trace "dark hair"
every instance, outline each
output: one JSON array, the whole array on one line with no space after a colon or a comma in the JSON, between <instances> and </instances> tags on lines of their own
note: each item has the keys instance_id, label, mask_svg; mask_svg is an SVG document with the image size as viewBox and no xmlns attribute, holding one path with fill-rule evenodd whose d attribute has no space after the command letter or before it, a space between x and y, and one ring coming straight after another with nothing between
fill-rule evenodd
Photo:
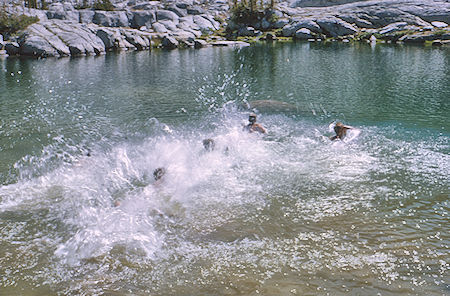
<instances>
[{"instance_id":1,"label":"dark hair","mask_svg":"<svg viewBox=\"0 0 450 296\"><path fill-rule=\"evenodd\" d=\"M215 146L215 141L213 139L209 138L203 140L203 144L204 148L208 151L210 151L214 150Z\"/></svg>"},{"instance_id":2,"label":"dark hair","mask_svg":"<svg viewBox=\"0 0 450 296\"><path fill-rule=\"evenodd\" d=\"M160 179L165 175L166 171L163 167L158 167L160 168L155 169L153 173L154 178L156 181Z\"/></svg>"}]
</instances>

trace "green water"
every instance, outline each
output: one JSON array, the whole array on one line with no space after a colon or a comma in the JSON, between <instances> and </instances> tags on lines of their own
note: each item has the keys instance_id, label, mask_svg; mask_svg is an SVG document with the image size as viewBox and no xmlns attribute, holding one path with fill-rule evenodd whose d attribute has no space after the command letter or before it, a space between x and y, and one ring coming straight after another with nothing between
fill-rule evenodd
<instances>
[{"instance_id":1,"label":"green water","mask_svg":"<svg viewBox=\"0 0 450 296\"><path fill-rule=\"evenodd\" d=\"M0 59L0 283L0 295L423 295L446 295L450 294L449 255L450 97L450 50L443 48L405 46L297 43L253 46L239 49L226 48L122 53L96 57L36 60L15 58ZM243 132L248 114L241 106L256 100L274 100L289 103L292 109L281 113L258 109L258 120L269 132L263 136ZM329 142L334 121L341 121L354 127L344 141ZM211 153L204 152L201 140L213 137L217 148ZM160 184L151 178L155 168L164 166L167 172Z\"/></svg>"}]
</instances>

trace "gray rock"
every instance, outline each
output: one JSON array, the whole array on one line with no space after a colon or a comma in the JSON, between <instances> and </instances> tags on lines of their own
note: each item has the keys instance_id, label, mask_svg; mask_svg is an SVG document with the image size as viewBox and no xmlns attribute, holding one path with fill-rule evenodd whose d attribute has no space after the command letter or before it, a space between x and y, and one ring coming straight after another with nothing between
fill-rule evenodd
<instances>
[{"instance_id":1,"label":"gray rock","mask_svg":"<svg viewBox=\"0 0 450 296\"><path fill-rule=\"evenodd\" d=\"M179 7L175 5L170 5L172 6L167 7L167 10L174 12L179 17L184 17L188 15L187 10Z\"/></svg>"},{"instance_id":2,"label":"gray rock","mask_svg":"<svg viewBox=\"0 0 450 296\"><path fill-rule=\"evenodd\" d=\"M162 24L158 22L154 23L152 25L153 30L158 33L167 33L168 31L166 27Z\"/></svg>"},{"instance_id":3,"label":"gray rock","mask_svg":"<svg viewBox=\"0 0 450 296\"><path fill-rule=\"evenodd\" d=\"M401 41L407 43L423 43L426 41L431 41L436 39L440 39L436 36L431 34L431 35L415 34L413 34L409 35L405 35L398 39Z\"/></svg>"},{"instance_id":4,"label":"gray rock","mask_svg":"<svg viewBox=\"0 0 450 296\"><path fill-rule=\"evenodd\" d=\"M178 2L175 5L180 8L183 9L187 9L189 5L190 6L193 5L193 1L191 0L185 0L183 1Z\"/></svg>"},{"instance_id":5,"label":"gray rock","mask_svg":"<svg viewBox=\"0 0 450 296\"><path fill-rule=\"evenodd\" d=\"M174 37L168 36L164 36L163 40L162 38L162 43L161 43L163 48L170 49L174 49L178 47L179 43Z\"/></svg>"},{"instance_id":6,"label":"gray rock","mask_svg":"<svg viewBox=\"0 0 450 296\"><path fill-rule=\"evenodd\" d=\"M49 42L42 37L37 35L29 37L26 41L21 44L20 49L20 54L23 55L39 57L54 57L59 55L55 48L49 44Z\"/></svg>"},{"instance_id":7,"label":"gray rock","mask_svg":"<svg viewBox=\"0 0 450 296\"><path fill-rule=\"evenodd\" d=\"M52 24L58 23L62 23L65 21L57 20L48 20L50 21L36 23L31 25L25 30L25 34L22 39L21 44L21 48L23 43L27 43L29 37L30 38L36 36L46 41L52 48L51 53L55 49L60 56L70 56L70 50L68 46L63 42L61 38L55 35L54 31L47 28L52 26ZM39 46L45 43L42 42L33 43L32 39L30 47ZM40 54L39 56L56 56L54 55ZM46 50L46 46L41 49ZM40 50L36 52L41 52Z\"/></svg>"},{"instance_id":8,"label":"gray rock","mask_svg":"<svg viewBox=\"0 0 450 296\"><path fill-rule=\"evenodd\" d=\"M239 29L238 34L240 36L252 36L250 37L256 36L256 33L255 28L254 28L250 26L248 27L241 27L243 28Z\"/></svg>"},{"instance_id":9,"label":"gray rock","mask_svg":"<svg viewBox=\"0 0 450 296\"><path fill-rule=\"evenodd\" d=\"M241 47L250 46L250 44L242 41L235 41L221 40L223 41L219 41L213 42L211 44L212 46L221 47L226 46L237 47Z\"/></svg>"},{"instance_id":10,"label":"gray rock","mask_svg":"<svg viewBox=\"0 0 450 296\"><path fill-rule=\"evenodd\" d=\"M173 22L169 20L162 20L158 22L165 26L168 31L176 31L178 29L176 24Z\"/></svg>"},{"instance_id":11,"label":"gray rock","mask_svg":"<svg viewBox=\"0 0 450 296\"><path fill-rule=\"evenodd\" d=\"M289 20L285 18L281 19L280 19L276 21L273 25L273 26L275 29L279 29L282 28L288 24L289 24Z\"/></svg>"},{"instance_id":12,"label":"gray rock","mask_svg":"<svg viewBox=\"0 0 450 296\"><path fill-rule=\"evenodd\" d=\"M166 20L168 20L173 22L178 25L179 19L178 15L171 11L167 10L157 10L156 13L156 17L157 21Z\"/></svg>"},{"instance_id":13,"label":"gray rock","mask_svg":"<svg viewBox=\"0 0 450 296\"><path fill-rule=\"evenodd\" d=\"M79 10L79 19L80 23L93 23L94 15L95 17L95 12L91 10Z\"/></svg>"},{"instance_id":14,"label":"gray rock","mask_svg":"<svg viewBox=\"0 0 450 296\"><path fill-rule=\"evenodd\" d=\"M199 6L195 6L191 7L188 7L187 9L187 13L193 15L197 15L204 14L207 12L204 9Z\"/></svg>"},{"instance_id":15,"label":"gray rock","mask_svg":"<svg viewBox=\"0 0 450 296\"><path fill-rule=\"evenodd\" d=\"M103 54L105 51L105 46L101 39L92 31L84 24L77 24L58 21L54 21L46 23L45 27L51 32L59 38L69 49L70 55L74 56L79 55L86 55ZM61 50L57 49L61 56ZM57 46L51 44L55 47Z\"/></svg>"},{"instance_id":16,"label":"gray rock","mask_svg":"<svg viewBox=\"0 0 450 296\"><path fill-rule=\"evenodd\" d=\"M214 28L213 24L210 21L203 17L199 15L194 15L193 19L195 24L197 24L199 27L202 33L209 34L210 34L213 32Z\"/></svg>"},{"instance_id":17,"label":"gray rock","mask_svg":"<svg viewBox=\"0 0 450 296\"><path fill-rule=\"evenodd\" d=\"M432 26L436 27L437 28L444 28L448 26L448 24L444 22L437 21L433 21L432 23L431 21Z\"/></svg>"},{"instance_id":18,"label":"gray rock","mask_svg":"<svg viewBox=\"0 0 450 296\"><path fill-rule=\"evenodd\" d=\"M316 22L321 28L323 32L332 37L344 36L349 35L355 34L358 30L353 26L337 18L321 18L323 19L318 19Z\"/></svg>"},{"instance_id":19,"label":"gray rock","mask_svg":"<svg viewBox=\"0 0 450 296\"><path fill-rule=\"evenodd\" d=\"M296 39L303 40L307 40L313 38L314 38L314 36L310 30L306 28L300 28L300 29L296 31L295 36Z\"/></svg>"},{"instance_id":20,"label":"gray rock","mask_svg":"<svg viewBox=\"0 0 450 296\"><path fill-rule=\"evenodd\" d=\"M123 30L122 35L125 36L126 41L127 41L137 48L137 50L142 50L147 49L150 45L150 43L148 39L140 35L138 31L127 30Z\"/></svg>"},{"instance_id":21,"label":"gray rock","mask_svg":"<svg viewBox=\"0 0 450 296\"><path fill-rule=\"evenodd\" d=\"M2 50L5 45L5 43L3 39L3 35L0 34L0 50Z\"/></svg>"},{"instance_id":22,"label":"gray rock","mask_svg":"<svg viewBox=\"0 0 450 296\"><path fill-rule=\"evenodd\" d=\"M96 32L96 36L100 38L104 44L106 50L112 49L114 48L116 44L115 39L116 41L116 37L113 31L105 28L101 28Z\"/></svg>"},{"instance_id":23,"label":"gray rock","mask_svg":"<svg viewBox=\"0 0 450 296\"><path fill-rule=\"evenodd\" d=\"M192 47L195 44L193 43L196 38L196 37L192 32L184 31L178 31L173 33L173 37L179 41L184 41L189 42L188 46L189 45L191 45L190 43L193 42L192 43Z\"/></svg>"},{"instance_id":24,"label":"gray rock","mask_svg":"<svg viewBox=\"0 0 450 296\"><path fill-rule=\"evenodd\" d=\"M261 29L266 30L268 30L271 26L272 24L265 18L264 17L261 21L261 25L260 23Z\"/></svg>"},{"instance_id":25,"label":"gray rock","mask_svg":"<svg viewBox=\"0 0 450 296\"><path fill-rule=\"evenodd\" d=\"M302 20L294 20L294 22L290 24L283 27L282 32L283 36L286 37L291 37L295 36L295 34L300 28L304 28L308 29L313 32L319 33L323 32L322 31L319 25L314 21L310 19L304 19Z\"/></svg>"},{"instance_id":26,"label":"gray rock","mask_svg":"<svg viewBox=\"0 0 450 296\"><path fill-rule=\"evenodd\" d=\"M96 11L94 16L93 23L97 24L101 26L110 27L127 27L130 25L129 22L127 15L125 11Z\"/></svg>"},{"instance_id":27,"label":"gray rock","mask_svg":"<svg viewBox=\"0 0 450 296\"><path fill-rule=\"evenodd\" d=\"M38 9L30 9L26 8L24 12L23 10L23 14L30 16L38 17L40 21L44 21L48 20L47 13L47 11Z\"/></svg>"},{"instance_id":28,"label":"gray rock","mask_svg":"<svg viewBox=\"0 0 450 296\"><path fill-rule=\"evenodd\" d=\"M132 28L139 28L143 26L150 27L152 26L150 25L156 21L156 17L154 12L152 11L133 11L132 14L133 15L132 19L131 24L130 24Z\"/></svg>"},{"instance_id":29,"label":"gray rock","mask_svg":"<svg viewBox=\"0 0 450 296\"><path fill-rule=\"evenodd\" d=\"M5 49L8 55L18 55L20 52L20 45L16 42L6 42L5 45Z\"/></svg>"},{"instance_id":30,"label":"gray rock","mask_svg":"<svg viewBox=\"0 0 450 296\"><path fill-rule=\"evenodd\" d=\"M272 33L267 33L265 39L265 40L269 42L274 41L278 40L277 39L277 37Z\"/></svg>"},{"instance_id":31,"label":"gray rock","mask_svg":"<svg viewBox=\"0 0 450 296\"><path fill-rule=\"evenodd\" d=\"M208 46L208 44L205 40L199 39L195 39L194 42L194 48L203 48Z\"/></svg>"},{"instance_id":32,"label":"gray rock","mask_svg":"<svg viewBox=\"0 0 450 296\"><path fill-rule=\"evenodd\" d=\"M214 17L208 14L204 14L206 15L201 15L201 16L209 21L210 21L213 26L215 30L219 30L221 26L219 22L214 19Z\"/></svg>"},{"instance_id":33,"label":"gray rock","mask_svg":"<svg viewBox=\"0 0 450 296\"><path fill-rule=\"evenodd\" d=\"M407 23L405 22L398 22L396 23L390 24L382 28L379 32L381 34L385 34L394 32L402 30L407 26Z\"/></svg>"}]
</instances>

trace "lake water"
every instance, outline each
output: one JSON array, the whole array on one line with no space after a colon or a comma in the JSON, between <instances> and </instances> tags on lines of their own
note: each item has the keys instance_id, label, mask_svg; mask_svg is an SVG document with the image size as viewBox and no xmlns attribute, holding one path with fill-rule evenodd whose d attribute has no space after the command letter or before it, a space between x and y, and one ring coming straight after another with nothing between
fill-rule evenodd
<instances>
[{"instance_id":1,"label":"lake water","mask_svg":"<svg viewBox=\"0 0 450 296\"><path fill-rule=\"evenodd\" d=\"M450 49L443 48L357 44L294 43L255 46L238 49L228 48L122 53L96 57L36 60L15 58L0 59L0 295L450 295L449 185L450 181ZM242 131L250 113L241 106L256 100L276 100L291 104L290 110L268 112L269 107L255 110L268 133L263 136ZM354 127L343 141L329 141L336 120ZM213 152L204 151L202 139L213 138L216 144ZM153 180L154 169L164 166L166 173L160 181Z\"/></svg>"}]
</instances>

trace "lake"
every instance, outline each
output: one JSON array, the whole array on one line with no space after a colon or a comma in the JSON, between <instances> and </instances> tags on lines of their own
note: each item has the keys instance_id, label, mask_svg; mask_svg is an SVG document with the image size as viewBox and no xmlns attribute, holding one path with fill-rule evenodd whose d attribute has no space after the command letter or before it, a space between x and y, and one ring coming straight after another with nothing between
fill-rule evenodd
<instances>
[{"instance_id":1,"label":"lake","mask_svg":"<svg viewBox=\"0 0 450 296\"><path fill-rule=\"evenodd\" d=\"M450 137L450 49L416 46L298 42L257 45L251 47L119 53L96 57L50 59L2 58L0 66L0 295L448 295L450 291L449 233ZM257 121L267 129L267 134L246 133L242 127L248 122L249 104L256 104ZM353 127L342 141L329 141L338 120ZM214 139L214 151L205 151L201 140ZM273 110L274 101L286 102L287 109ZM155 169L163 167L165 173L159 181L154 178Z\"/></svg>"}]
</instances>

